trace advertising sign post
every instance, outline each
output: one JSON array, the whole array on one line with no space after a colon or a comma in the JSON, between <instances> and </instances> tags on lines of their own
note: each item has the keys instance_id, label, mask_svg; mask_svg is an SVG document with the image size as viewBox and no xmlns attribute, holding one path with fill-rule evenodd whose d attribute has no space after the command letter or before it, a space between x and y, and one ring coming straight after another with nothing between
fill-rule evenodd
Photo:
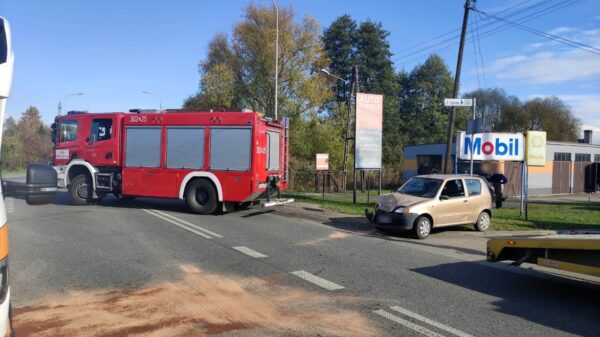
<instances>
[{"instance_id":1,"label":"advertising sign post","mask_svg":"<svg viewBox=\"0 0 600 337\"><path fill-rule=\"evenodd\" d=\"M316 156L316 164L317 178L319 174L321 174L322 184L322 198L324 201L325 197L326 179L328 176L329 172L329 154L327 153L317 153Z\"/></svg>"},{"instance_id":2,"label":"advertising sign post","mask_svg":"<svg viewBox=\"0 0 600 337\"><path fill-rule=\"evenodd\" d=\"M356 118L355 141L355 163L354 170L379 170L379 193L381 190L381 173L382 151L382 134L383 112L383 95L359 93L357 93L356 100ZM356 203L356 178L354 178L353 202Z\"/></svg>"}]
</instances>

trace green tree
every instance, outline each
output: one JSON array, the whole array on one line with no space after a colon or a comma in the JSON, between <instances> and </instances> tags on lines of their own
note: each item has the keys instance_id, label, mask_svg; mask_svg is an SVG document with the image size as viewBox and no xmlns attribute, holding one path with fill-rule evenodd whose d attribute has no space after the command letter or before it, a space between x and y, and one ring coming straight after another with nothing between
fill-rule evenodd
<instances>
[{"instance_id":1,"label":"green tree","mask_svg":"<svg viewBox=\"0 0 600 337\"><path fill-rule=\"evenodd\" d=\"M417 66L401 81L405 84L401 93L404 102L402 116L405 121L403 133L407 144L417 144L439 142L445 141L447 135L448 121L448 110L443 105L443 99L450 96L452 92L453 79L446 65L438 55L432 55L421 65ZM460 110L456 125L460 125L465 118L465 112Z\"/></svg>"},{"instance_id":2,"label":"green tree","mask_svg":"<svg viewBox=\"0 0 600 337\"><path fill-rule=\"evenodd\" d=\"M578 137L581 125L581 121L573 115L571 108L564 103L560 98L554 96L543 98L534 98L524 103L520 110L514 110L504 111L502 115L501 128L503 131L518 132L529 130L541 130L546 131L548 140L577 142Z\"/></svg>"},{"instance_id":3,"label":"green tree","mask_svg":"<svg viewBox=\"0 0 600 337\"><path fill-rule=\"evenodd\" d=\"M352 69L356 62L355 58L357 39L357 23L348 15L343 15L335 20L324 32L322 37L324 50L329 58L330 62L329 69L334 74L347 81L334 80L335 95L337 103L348 102L351 90L350 81L352 74Z\"/></svg>"}]
</instances>

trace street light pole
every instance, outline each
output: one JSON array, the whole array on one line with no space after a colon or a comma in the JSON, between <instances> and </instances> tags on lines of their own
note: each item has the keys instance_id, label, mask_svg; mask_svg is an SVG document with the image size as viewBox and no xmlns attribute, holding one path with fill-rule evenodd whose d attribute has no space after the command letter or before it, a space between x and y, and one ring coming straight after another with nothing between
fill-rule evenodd
<instances>
[{"instance_id":1,"label":"street light pole","mask_svg":"<svg viewBox=\"0 0 600 337\"><path fill-rule=\"evenodd\" d=\"M162 99L160 94L146 91L142 91L142 93L150 95L157 96L159 99L159 112L162 112Z\"/></svg>"},{"instance_id":2,"label":"street light pole","mask_svg":"<svg viewBox=\"0 0 600 337\"><path fill-rule=\"evenodd\" d=\"M278 69L279 47L279 13L278 6L276 0L272 0L273 3L275 7L276 13L276 38L275 45L276 49L275 56L275 109L275 120L279 119L278 118Z\"/></svg>"},{"instance_id":3,"label":"street light pole","mask_svg":"<svg viewBox=\"0 0 600 337\"><path fill-rule=\"evenodd\" d=\"M81 92L79 93L72 93L65 95L64 102L64 108L65 114L68 114L67 104L67 100L69 96L79 96L85 94Z\"/></svg>"}]
</instances>

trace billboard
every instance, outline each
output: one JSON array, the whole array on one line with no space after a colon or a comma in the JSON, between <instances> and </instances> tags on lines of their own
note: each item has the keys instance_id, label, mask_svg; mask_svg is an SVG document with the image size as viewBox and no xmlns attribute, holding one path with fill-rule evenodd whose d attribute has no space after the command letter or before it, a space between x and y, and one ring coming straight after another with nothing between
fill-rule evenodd
<instances>
[{"instance_id":1,"label":"billboard","mask_svg":"<svg viewBox=\"0 0 600 337\"><path fill-rule=\"evenodd\" d=\"M523 134L517 133L485 133L475 134L471 136L466 134L465 132L461 132L458 136L457 143L457 152L461 160L470 160L472 151L474 160L491 160L522 161L524 157L524 139Z\"/></svg>"},{"instance_id":2,"label":"billboard","mask_svg":"<svg viewBox=\"0 0 600 337\"><path fill-rule=\"evenodd\" d=\"M546 166L546 131L526 131L526 161L528 166Z\"/></svg>"},{"instance_id":3,"label":"billboard","mask_svg":"<svg viewBox=\"0 0 600 337\"><path fill-rule=\"evenodd\" d=\"M355 169L381 169L382 153L382 133L383 111L383 95L357 93L356 102L356 118L355 141Z\"/></svg>"},{"instance_id":4,"label":"billboard","mask_svg":"<svg viewBox=\"0 0 600 337\"><path fill-rule=\"evenodd\" d=\"M316 170L319 171L325 171L329 170L329 154L327 153L317 153L316 156Z\"/></svg>"}]
</instances>

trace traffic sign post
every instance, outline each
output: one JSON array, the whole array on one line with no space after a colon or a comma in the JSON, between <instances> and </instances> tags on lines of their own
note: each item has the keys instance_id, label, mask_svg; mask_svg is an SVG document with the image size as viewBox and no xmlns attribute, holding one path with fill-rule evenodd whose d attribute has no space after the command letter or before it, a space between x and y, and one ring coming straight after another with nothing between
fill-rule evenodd
<instances>
[{"instance_id":1,"label":"traffic sign post","mask_svg":"<svg viewBox=\"0 0 600 337\"><path fill-rule=\"evenodd\" d=\"M469 134L471 138L471 144L473 144L473 134L478 133L483 133L484 129L483 124L483 118L481 118L482 122L478 124L476 116L476 98L470 99L446 98L444 101L444 106L449 107L471 107L473 115L471 123L467 122L467 134ZM471 151L470 162L470 175L473 176L473 168L474 164L473 155L473 151ZM454 160L458 160L458 156L456 156Z\"/></svg>"}]
</instances>

